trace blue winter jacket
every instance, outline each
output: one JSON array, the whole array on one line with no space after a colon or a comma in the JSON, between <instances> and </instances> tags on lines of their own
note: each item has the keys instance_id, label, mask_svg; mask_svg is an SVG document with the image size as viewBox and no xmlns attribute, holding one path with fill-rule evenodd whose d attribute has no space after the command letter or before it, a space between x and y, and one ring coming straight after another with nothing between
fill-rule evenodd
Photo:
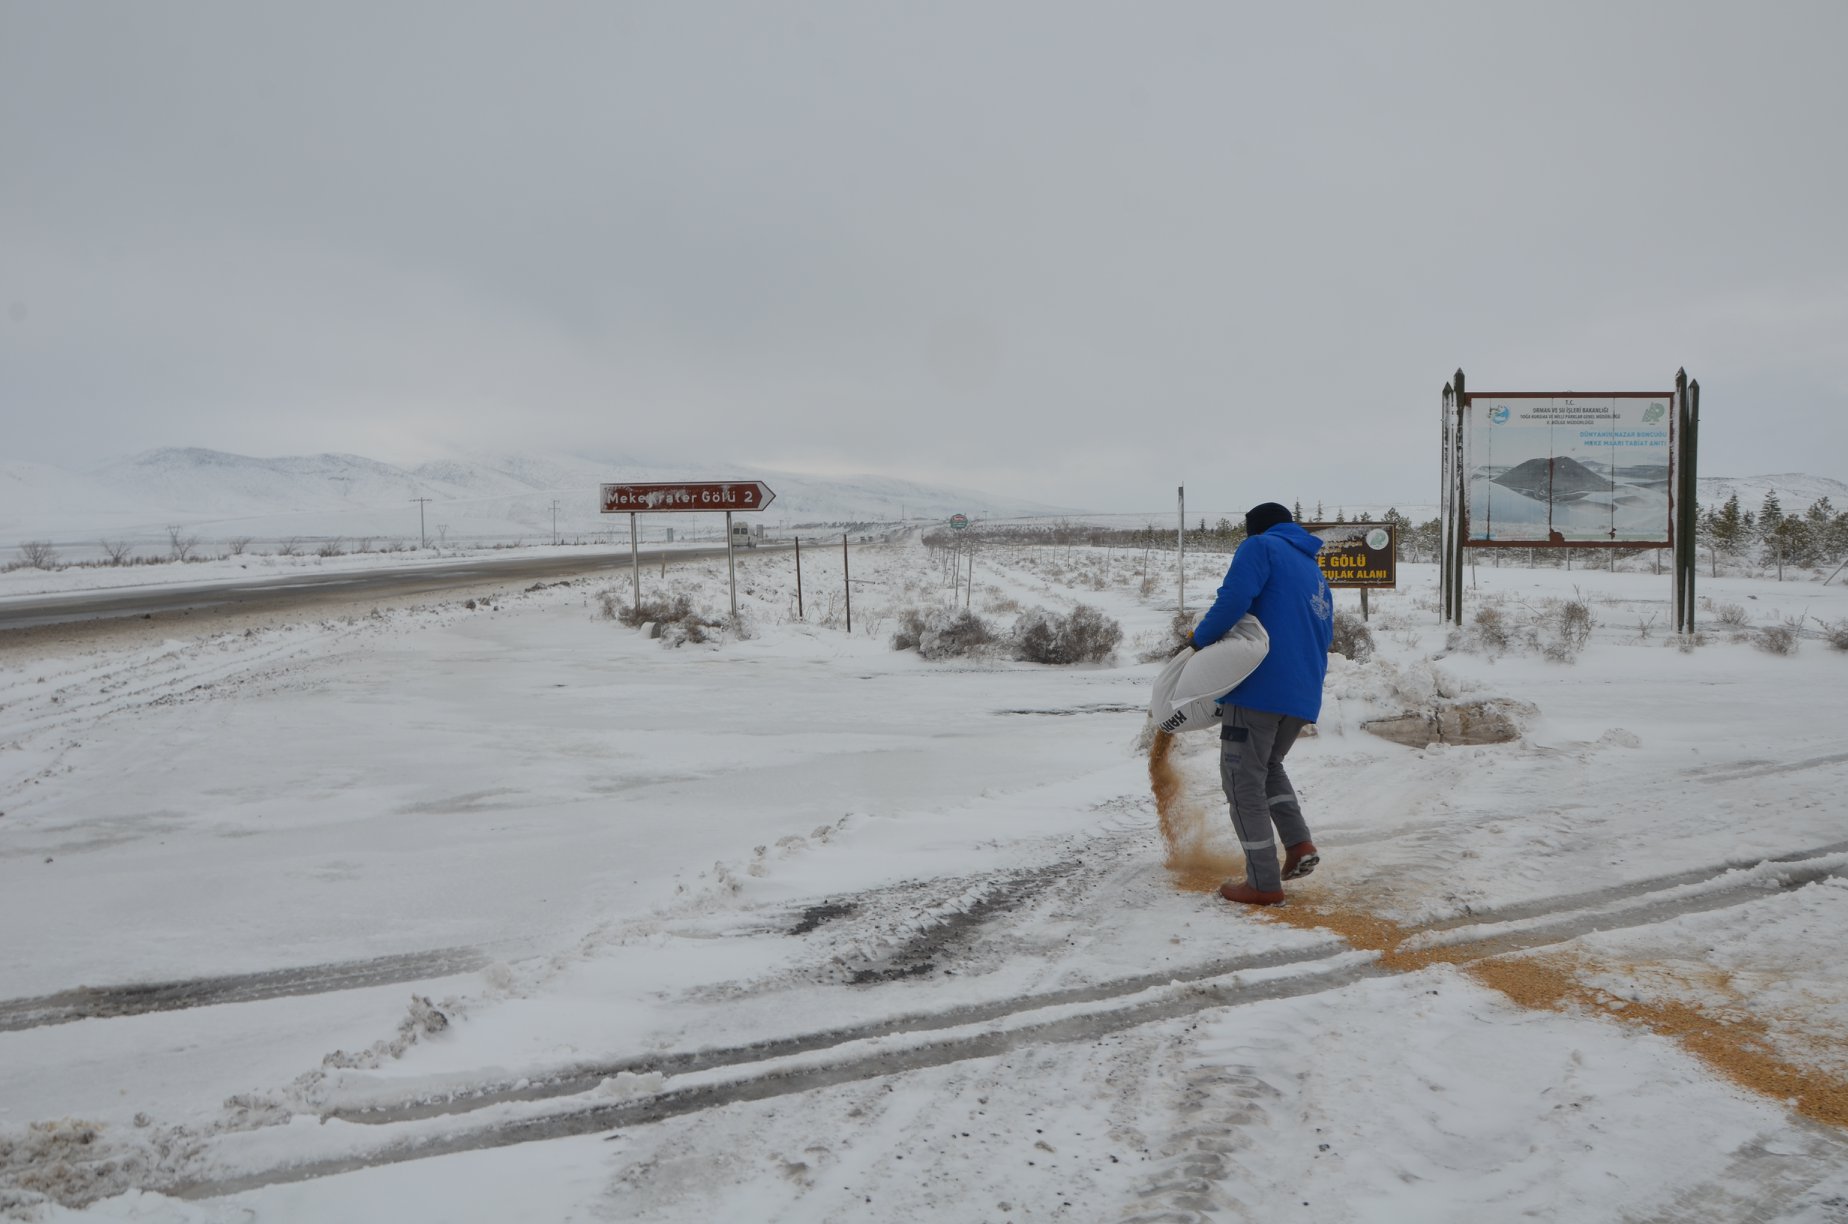
<instances>
[{"instance_id":1,"label":"blue winter jacket","mask_svg":"<svg viewBox=\"0 0 1848 1224\"><path fill-rule=\"evenodd\" d=\"M1269 651L1262 663L1222 700L1228 704L1316 721L1319 715L1333 627L1333 600L1315 558L1321 542L1294 522L1279 524L1239 545L1212 607L1192 632L1195 646L1201 648L1219 639L1249 610L1269 633Z\"/></svg>"}]
</instances>

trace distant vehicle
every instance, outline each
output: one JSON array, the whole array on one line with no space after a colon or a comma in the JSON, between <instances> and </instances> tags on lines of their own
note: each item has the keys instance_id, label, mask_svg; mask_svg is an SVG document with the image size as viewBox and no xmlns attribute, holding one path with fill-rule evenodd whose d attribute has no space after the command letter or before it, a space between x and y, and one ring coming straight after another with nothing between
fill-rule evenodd
<instances>
[{"instance_id":1,"label":"distant vehicle","mask_svg":"<svg viewBox=\"0 0 1848 1224\"><path fill-rule=\"evenodd\" d=\"M731 541L734 548L756 548L757 540L750 525L738 523L733 525L731 529Z\"/></svg>"}]
</instances>

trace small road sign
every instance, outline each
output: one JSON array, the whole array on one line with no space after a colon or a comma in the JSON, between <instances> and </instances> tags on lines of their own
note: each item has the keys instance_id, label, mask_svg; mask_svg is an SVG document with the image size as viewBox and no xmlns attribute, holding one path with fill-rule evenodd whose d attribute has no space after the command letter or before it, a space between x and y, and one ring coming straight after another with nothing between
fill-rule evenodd
<instances>
[{"instance_id":1,"label":"small road sign","mask_svg":"<svg viewBox=\"0 0 1848 1224\"><path fill-rule=\"evenodd\" d=\"M960 513L952 515L949 521L951 527L955 530L965 530L969 525L969 520L967 516Z\"/></svg>"},{"instance_id":2,"label":"small road sign","mask_svg":"<svg viewBox=\"0 0 1848 1224\"><path fill-rule=\"evenodd\" d=\"M725 482L664 482L625 484L605 484L601 486L601 513L639 513L650 512L679 513L709 511L762 511L774 500L775 495L762 481L729 481Z\"/></svg>"}]
</instances>

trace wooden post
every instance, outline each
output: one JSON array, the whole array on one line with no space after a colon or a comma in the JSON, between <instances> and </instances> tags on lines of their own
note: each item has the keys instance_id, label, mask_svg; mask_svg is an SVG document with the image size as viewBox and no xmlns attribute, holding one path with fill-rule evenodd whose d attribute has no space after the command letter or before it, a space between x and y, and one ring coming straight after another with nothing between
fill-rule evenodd
<instances>
[{"instance_id":1,"label":"wooden post","mask_svg":"<svg viewBox=\"0 0 1848 1224\"><path fill-rule=\"evenodd\" d=\"M1184 614L1186 610L1185 595L1186 572L1185 567L1185 507L1184 486L1177 486L1178 521L1177 536L1177 576L1178 592L1177 603L1179 613Z\"/></svg>"},{"instance_id":2,"label":"wooden post","mask_svg":"<svg viewBox=\"0 0 1848 1224\"><path fill-rule=\"evenodd\" d=\"M1690 530L1687 587L1687 629L1691 635L1696 629L1696 609L1697 567L1694 552L1694 523L1697 515L1699 414L1700 390L1697 379L1689 383L1689 409L1688 430L1685 451Z\"/></svg>"},{"instance_id":3,"label":"wooden post","mask_svg":"<svg viewBox=\"0 0 1848 1224\"><path fill-rule=\"evenodd\" d=\"M1440 482L1438 559L1440 568L1440 611L1442 621L1448 622L1450 614L1451 523L1453 480L1450 468L1454 389L1448 381L1442 389L1440 400Z\"/></svg>"},{"instance_id":4,"label":"wooden post","mask_svg":"<svg viewBox=\"0 0 1848 1224\"><path fill-rule=\"evenodd\" d=\"M1368 588L1362 587L1360 591L1360 599L1363 622L1366 622L1369 618L1369 609Z\"/></svg>"},{"instance_id":5,"label":"wooden post","mask_svg":"<svg viewBox=\"0 0 1848 1224\"><path fill-rule=\"evenodd\" d=\"M973 575L975 552L971 541L968 551L968 566L967 579L964 590L965 600L965 611L970 608L972 600Z\"/></svg>"},{"instance_id":6,"label":"wooden post","mask_svg":"<svg viewBox=\"0 0 1848 1224\"><path fill-rule=\"evenodd\" d=\"M802 586L800 560L800 542L798 534L795 538L795 553L796 583L798 599L798 620L804 619Z\"/></svg>"},{"instance_id":7,"label":"wooden post","mask_svg":"<svg viewBox=\"0 0 1848 1224\"><path fill-rule=\"evenodd\" d=\"M852 630L851 615L851 589L849 569L848 546L848 535L844 531L842 544L843 550L843 574L845 594L846 624L846 632L850 635Z\"/></svg>"},{"instance_id":8,"label":"wooden post","mask_svg":"<svg viewBox=\"0 0 1848 1224\"><path fill-rule=\"evenodd\" d=\"M1468 474L1465 470L1464 426L1468 403L1464 373L1459 367L1454 377L1456 425L1452 440L1452 470L1455 489L1453 497L1453 532L1454 554L1451 574L1453 589L1451 612L1453 623L1461 627L1463 621L1463 567L1467 518Z\"/></svg>"},{"instance_id":9,"label":"wooden post","mask_svg":"<svg viewBox=\"0 0 1848 1224\"><path fill-rule=\"evenodd\" d=\"M1672 420L1675 445L1671 450L1673 513L1671 521L1673 564L1673 593L1675 625L1677 633L1686 631L1688 598L1686 584L1688 542L1685 529L1686 475L1685 453L1687 430L1687 376L1683 368L1676 373Z\"/></svg>"}]
</instances>

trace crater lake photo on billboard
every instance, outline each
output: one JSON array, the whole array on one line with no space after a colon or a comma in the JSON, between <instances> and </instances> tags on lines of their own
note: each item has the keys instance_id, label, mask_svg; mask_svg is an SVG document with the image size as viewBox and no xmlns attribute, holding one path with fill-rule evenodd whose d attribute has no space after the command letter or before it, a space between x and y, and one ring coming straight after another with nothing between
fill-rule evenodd
<instances>
[{"instance_id":1,"label":"crater lake photo on billboard","mask_svg":"<svg viewBox=\"0 0 1848 1224\"><path fill-rule=\"evenodd\" d=\"M1670 542L1671 392L1594 394L1475 394L1465 415L1468 476L1466 540L1471 544L1591 544L1666 545Z\"/></svg>"}]
</instances>

